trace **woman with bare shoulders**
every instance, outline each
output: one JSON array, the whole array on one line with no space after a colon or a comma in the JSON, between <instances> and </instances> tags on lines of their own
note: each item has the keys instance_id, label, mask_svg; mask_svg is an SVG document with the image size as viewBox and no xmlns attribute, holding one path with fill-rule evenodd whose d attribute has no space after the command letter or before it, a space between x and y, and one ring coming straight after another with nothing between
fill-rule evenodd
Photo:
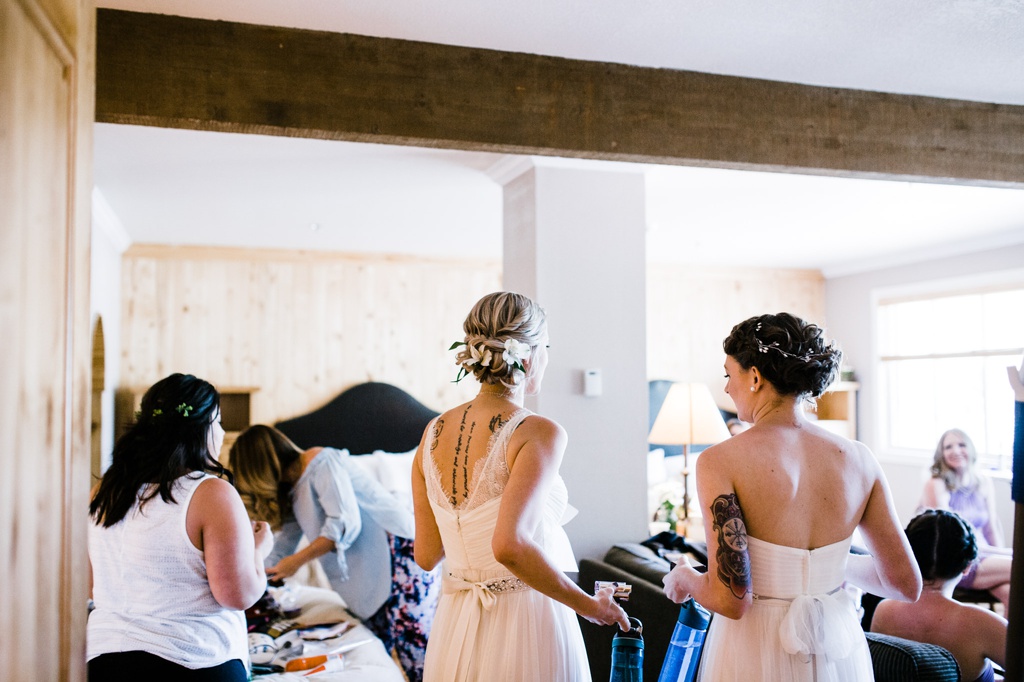
<instances>
[{"instance_id":1,"label":"woman with bare shoulders","mask_svg":"<svg viewBox=\"0 0 1024 682\"><path fill-rule=\"evenodd\" d=\"M556 422L523 409L524 396L539 391L547 362L548 329L542 308L525 296L500 291L479 300L464 322L465 339L458 344L459 379L470 374L482 385L476 398L440 415L428 425L414 460L412 480L416 520L415 559L427 571L444 559L442 593L428 644L424 679L428 682L497 681L530 681L573 682L590 680L589 666L576 613L595 623L628 626L626 614L614 601L609 587L590 597L564 574L577 569L562 524L569 519L566 487L558 472L567 441L565 432Z\"/></svg>"},{"instance_id":2,"label":"woman with bare shoulders","mask_svg":"<svg viewBox=\"0 0 1024 682\"><path fill-rule=\"evenodd\" d=\"M977 467L977 450L968 435L960 429L949 429L940 437L930 469L932 476L925 485L918 510L944 509L956 512L971 525L978 544L978 560L972 563L968 571L959 582L959 587L989 591L1004 604L1004 609L1009 609L1010 578L1012 559L1012 550L1004 546L1003 530L996 509L996 500L992 479Z\"/></svg>"},{"instance_id":3,"label":"woman with bare shoulders","mask_svg":"<svg viewBox=\"0 0 1024 682\"><path fill-rule=\"evenodd\" d=\"M716 613L708 634L699 672L700 680L811 680L860 681L873 679L870 655L852 602L843 588L846 579L876 594L913 602L921 591L921 577L895 513L888 487L877 462L867 448L818 427L803 414L804 399L820 396L836 377L842 353L824 338L821 328L788 314L755 316L735 326L724 342L727 392L734 402L739 418L754 426L701 453L696 465L696 479L708 543L708 571L704 575L682 562L665 577L665 593L677 603L689 596ZM850 556L851 535L859 527L871 555Z\"/></svg>"},{"instance_id":4,"label":"woman with bare shoulders","mask_svg":"<svg viewBox=\"0 0 1024 682\"><path fill-rule=\"evenodd\" d=\"M92 495L88 540L95 608L89 616L87 628L88 680L172 680L214 682L245 682L249 657L244 611L262 596L268 584L263 565L274 541L267 523L250 523L242 501L230 482L231 475L216 461L225 435L220 423L219 395L213 385L192 375L172 374L147 389L135 421L114 446L112 462Z\"/></svg>"},{"instance_id":5,"label":"woman with bare shoulders","mask_svg":"<svg viewBox=\"0 0 1024 682\"><path fill-rule=\"evenodd\" d=\"M960 603L952 598L953 590L978 557L978 547L972 527L961 517L952 511L929 509L917 516L908 524L906 532L924 579L924 589L915 604L884 600L876 607L871 623L871 631L940 646L951 652L957 661L964 681L993 682L995 676L991 661L1001 666L1005 665L1007 621L996 613L976 605Z\"/></svg>"}]
</instances>

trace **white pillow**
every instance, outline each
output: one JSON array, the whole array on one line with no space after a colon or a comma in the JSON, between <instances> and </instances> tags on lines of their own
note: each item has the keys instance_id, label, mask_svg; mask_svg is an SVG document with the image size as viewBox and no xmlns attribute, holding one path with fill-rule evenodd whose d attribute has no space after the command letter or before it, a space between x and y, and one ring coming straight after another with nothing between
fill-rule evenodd
<instances>
[{"instance_id":1,"label":"white pillow","mask_svg":"<svg viewBox=\"0 0 1024 682\"><path fill-rule=\"evenodd\" d=\"M416 449L403 453L387 453L380 450L376 451L370 456L374 458L377 478L384 488L401 499L411 501L412 496L411 477L411 472Z\"/></svg>"}]
</instances>

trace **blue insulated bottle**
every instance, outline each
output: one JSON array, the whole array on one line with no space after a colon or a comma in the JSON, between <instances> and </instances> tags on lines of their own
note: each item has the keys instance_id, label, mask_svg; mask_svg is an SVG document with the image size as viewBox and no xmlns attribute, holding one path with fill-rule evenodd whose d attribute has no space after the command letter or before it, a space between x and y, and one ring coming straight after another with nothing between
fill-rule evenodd
<instances>
[{"instance_id":1,"label":"blue insulated bottle","mask_svg":"<svg viewBox=\"0 0 1024 682\"><path fill-rule=\"evenodd\" d=\"M631 628L628 632L617 631L612 642L612 650L610 682L642 682L644 646L642 634L642 623L636 618L630 616L629 620Z\"/></svg>"},{"instance_id":2,"label":"blue insulated bottle","mask_svg":"<svg viewBox=\"0 0 1024 682\"><path fill-rule=\"evenodd\" d=\"M657 682L692 682L695 677L701 650L710 619L710 612L691 598L683 602L659 677Z\"/></svg>"}]
</instances>

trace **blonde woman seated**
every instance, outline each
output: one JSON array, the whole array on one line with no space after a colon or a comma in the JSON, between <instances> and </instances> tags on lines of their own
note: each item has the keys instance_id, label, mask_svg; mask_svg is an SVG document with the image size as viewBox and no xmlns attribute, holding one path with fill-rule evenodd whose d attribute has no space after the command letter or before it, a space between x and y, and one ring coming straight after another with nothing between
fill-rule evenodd
<instances>
[{"instance_id":1,"label":"blonde woman seated","mask_svg":"<svg viewBox=\"0 0 1024 682\"><path fill-rule=\"evenodd\" d=\"M910 603L885 600L879 604L872 619L871 631L940 646L951 652L959 664L964 681L990 682L996 678L990 660L1003 667L1006 650L1007 621L997 614L979 606L960 603L952 598L953 590L975 561L978 550L974 534L966 521L953 512L942 510L928 510L913 519L907 527L906 532L924 579L924 587L918 602Z\"/></svg>"},{"instance_id":2,"label":"blonde woman seated","mask_svg":"<svg viewBox=\"0 0 1024 682\"><path fill-rule=\"evenodd\" d=\"M932 477L925 486L918 509L944 509L956 512L971 525L978 544L978 561L973 563L969 571L960 582L960 587L990 591L1008 610L1012 551L1004 547L1002 526L996 513L992 480L977 468L977 452L971 439L961 429L951 429L943 434L936 449L931 469Z\"/></svg>"}]
</instances>

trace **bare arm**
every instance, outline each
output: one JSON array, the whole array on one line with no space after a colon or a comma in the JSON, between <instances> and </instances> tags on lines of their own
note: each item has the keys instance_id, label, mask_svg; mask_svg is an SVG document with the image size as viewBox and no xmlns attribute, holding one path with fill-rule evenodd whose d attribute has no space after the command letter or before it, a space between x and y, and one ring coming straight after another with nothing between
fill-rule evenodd
<instances>
[{"instance_id":1,"label":"bare arm","mask_svg":"<svg viewBox=\"0 0 1024 682\"><path fill-rule=\"evenodd\" d=\"M709 449L697 460L696 477L701 508L705 510L704 519L707 540L708 560L708 572L703 575L685 563L678 564L664 579L666 596L679 604L690 595L703 606L728 618L737 619L743 616L752 603L751 579L746 527L739 500L727 475L722 469L719 459Z\"/></svg>"},{"instance_id":2,"label":"bare arm","mask_svg":"<svg viewBox=\"0 0 1024 682\"><path fill-rule=\"evenodd\" d=\"M989 610L978 607L978 613L976 617L977 626L972 625L970 632L964 634L974 637L985 656L998 665L1005 668L1006 662L1006 651L1008 623L1004 617Z\"/></svg>"},{"instance_id":3,"label":"bare arm","mask_svg":"<svg viewBox=\"0 0 1024 682\"><path fill-rule=\"evenodd\" d=\"M930 509L949 509L950 493L942 479L936 478L931 478L926 482L919 505L919 510Z\"/></svg>"},{"instance_id":4,"label":"bare arm","mask_svg":"<svg viewBox=\"0 0 1024 682\"><path fill-rule=\"evenodd\" d=\"M186 516L186 527L193 544L204 553L208 581L214 598L225 608L243 610L255 603L265 592L267 584L263 561L272 549L273 540L268 524L259 522L254 526L249 519L241 499L233 487L224 480L212 478L199 484L191 500Z\"/></svg>"},{"instance_id":5,"label":"bare arm","mask_svg":"<svg viewBox=\"0 0 1024 682\"><path fill-rule=\"evenodd\" d=\"M412 488L415 518L414 559L423 570L432 571L444 557L444 550L439 530L432 510L430 506L423 470L424 451L425 443L431 429L429 425L420 443L413 461L412 472Z\"/></svg>"},{"instance_id":6,"label":"bare arm","mask_svg":"<svg viewBox=\"0 0 1024 682\"><path fill-rule=\"evenodd\" d=\"M1001 523L996 507L995 490L991 478L984 474L979 474L979 485L986 502L988 510L989 521L983 532L988 543L995 547L1004 547L1004 535Z\"/></svg>"},{"instance_id":7,"label":"bare arm","mask_svg":"<svg viewBox=\"0 0 1024 682\"><path fill-rule=\"evenodd\" d=\"M582 590L553 564L533 538L544 511L548 491L558 471L567 440L563 429L557 424L541 417L531 416L526 419L514 434L509 449L512 461L510 477L504 491L492 543L495 558L526 584L547 596L564 604L592 622L605 625L618 623L623 630L628 630L629 624L626 614L611 597L612 589L603 590L593 597Z\"/></svg>"},{"instance_id":8,"label":"bare arm","mask_svg":"<svg viewBox=\"0 0 1024 682\"><path fill-rule=\"evenodd\" d=\"M278 580L292 576L303 566L309 562L334 550L336 546L332 540L320 535L300 550L283 558L275 565L266 570L268 578Z\"/></svg>"},{"instance_id":9,"label":"bare arm","mask_svg":"<svg viewBox=\"0 0 1024 682\"><path fill-rule=\"evenodd\" d=\"M874 480L859 526L870 555L850 555L845 575L850 582L878 596L912 602L917 600L922 588L921 574L905 534L899 525L887 483L875 458L864 445L857 443L869 467L869 473Z\"/></svg>"},{"instance_id":10,"label":"bare arm","mask_svg":"<svg viewBox=\"0 0 1024 682\"><path fill-rule=\"evenodd\" d=\"M1014 392L1016 402L1024 402L1024 357L1022 357L1020 368L1012 366L1007 367L1007 371L1010 385Z\"/></svg>"}]
</instances>

